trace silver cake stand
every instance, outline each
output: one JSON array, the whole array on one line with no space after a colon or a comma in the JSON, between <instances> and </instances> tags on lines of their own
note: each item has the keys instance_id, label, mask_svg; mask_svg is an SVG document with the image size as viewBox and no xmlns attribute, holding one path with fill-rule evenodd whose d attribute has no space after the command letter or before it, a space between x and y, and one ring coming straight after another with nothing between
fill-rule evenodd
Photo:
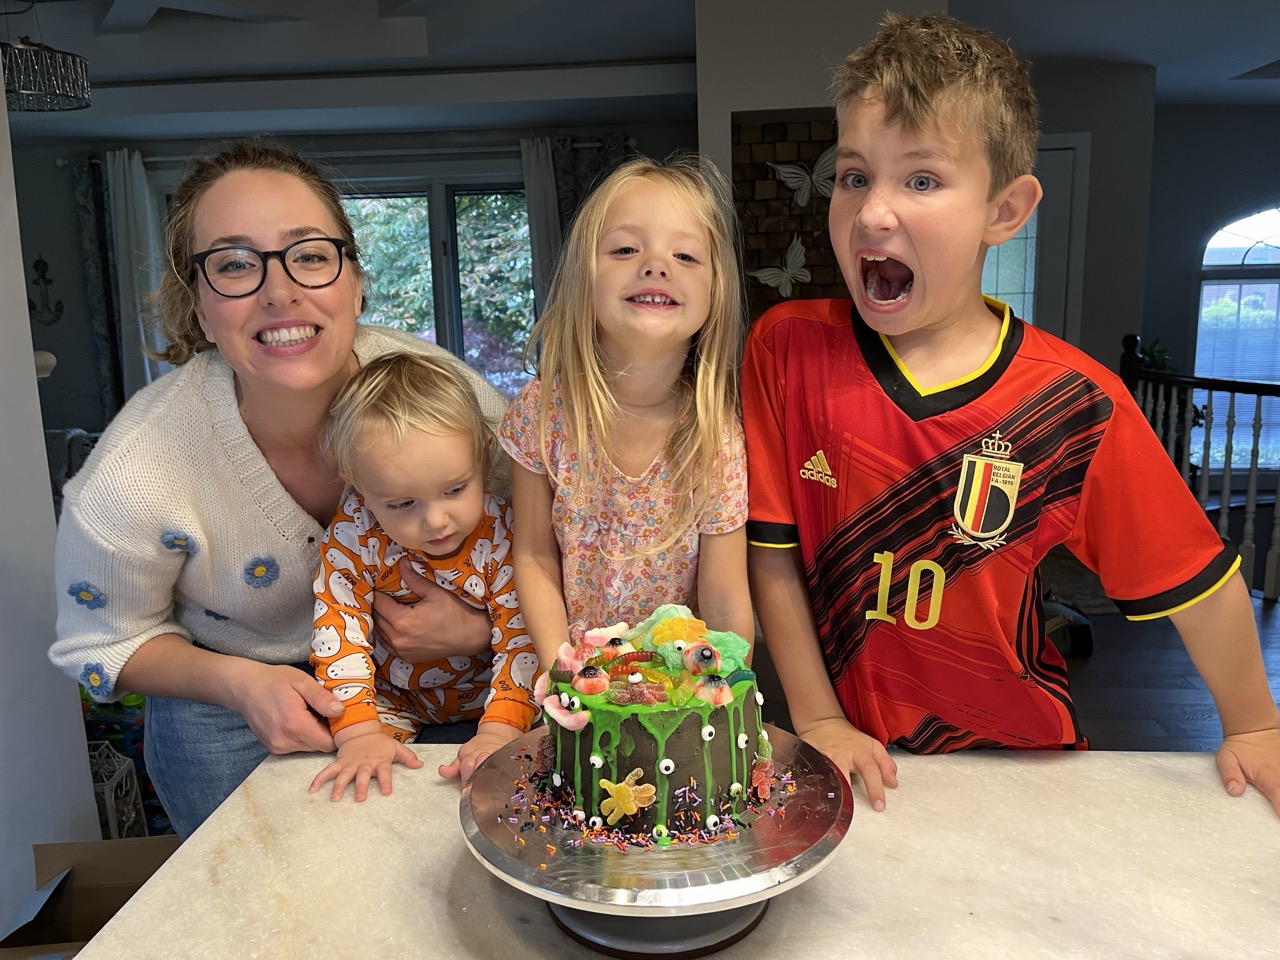
<instances>
[{"instance_id":1,"label":"silver cake stand","mask_svg":"<svg viewBox=\"0 0 1280 960\"><path fill-rule=\"evenodd\" d=\"M697 957L721 949L748 934L761 920L771 898L811 878L828 862L850 827L854 799L847 779L819 751L792 735L769 726L776 774L782 779L763 808L745 816L736 840L657 848L619 848L582 839L581 832L539 820L514 798L517 783L536 771L536 741L518 740L491 756L475 772L461 793L460 814L466 842L479 861L499 878L522 892L546 901L556 923L571 936L598 951L613 956Z\"/></svg>"}]
</instances>

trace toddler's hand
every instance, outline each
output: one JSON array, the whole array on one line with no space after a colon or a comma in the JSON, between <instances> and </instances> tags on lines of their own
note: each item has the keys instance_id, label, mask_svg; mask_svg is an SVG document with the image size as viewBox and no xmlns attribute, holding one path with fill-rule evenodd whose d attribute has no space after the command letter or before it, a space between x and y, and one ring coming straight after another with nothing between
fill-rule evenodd
<instances>
[{"instance_id":1,"label":"toddler's hand","mask_svg":"<svg viewBox=\"0 0 1280 960\"><path fill-rule=\"evenodd\" d=\"M514 738L522 735L518 728L499 722L481 722L478 726L478 732L470 741L461 745L454 760L438 768L440 775L446 779L459 778L464 785L478 766L493 753L508 743Z\"/></svg>"},{"instance_id":2,"label":"toddler's hand","mask_svg":"<svg viewBox=\"0 0 1280 960\"><path fill-rule=\"evenodd\" d=\"M398 762L410 768L419 768L424 764L410 748L378 729L377 731L353 737L342 742L338 749L337 759L325 766L310 784L309 792L317 792L330 778L334 781L330 800L337 801L341 799L348 783L355 782L355 801L360 802L366 799L371 779L377 778L382 795L392 793L392 764Z\"/></svg>"},{"instance_id":3,"label":"toddler's hand","mask_svg":"<svg viewBox=\"0 0 1280 960\"><path fill-rule=\"evenodd\" d=\"M797 729L797 733L806 741L826 755L852 782L855 776L861 778L873 809L883 811L885 807L885 786L897 787L896 765L883 745L873 738L855 728L845 718L831 718L818 721L804 730Z\"/></svg>"}]
</instances>

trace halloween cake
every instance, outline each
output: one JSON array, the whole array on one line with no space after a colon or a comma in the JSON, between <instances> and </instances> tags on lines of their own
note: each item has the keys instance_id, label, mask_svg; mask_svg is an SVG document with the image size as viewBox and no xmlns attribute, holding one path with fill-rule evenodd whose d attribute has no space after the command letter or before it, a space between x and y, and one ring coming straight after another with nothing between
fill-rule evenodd
<instances>
[{"instance_id":1,"label":"halloween cake","mask_svg":"<svg viewBox=\"0 0 1280 960\"><path fill-rule=\"evenodd\" d=\"M569 808L570 816L586 828L649 836L660 843L731 832L744 812L767 799L773 782L772 750L761 720L762 698L746 661L750 644L734 633L711 631L684 606L663 605L636 627L623 624L590 630L578 647L562 644L555 667L539 681L538 692L549 730L538 764L545 769L543 787Z\"/></svg>"}]
</instances>

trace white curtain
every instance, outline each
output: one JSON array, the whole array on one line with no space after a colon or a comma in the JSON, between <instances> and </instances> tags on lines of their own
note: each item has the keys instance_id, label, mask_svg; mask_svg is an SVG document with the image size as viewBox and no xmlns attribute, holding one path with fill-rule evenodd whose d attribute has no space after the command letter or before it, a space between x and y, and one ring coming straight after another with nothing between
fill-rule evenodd
<instances>
[{"instance_id":1,"label":"white curtain","mask_svg":"<svg viewBox=\"0 0 1280 960\"><path fill-rule=\"evenodd\" d=\"M561 244L560 219L555 184L555 175L552 154L552 142L550 137L520 140L524 182L529 221L534 281L536 311L540 313L546 304L550 285Z\"/></svg>"},{"instance_id":2,"label":"white curtain","mask_svg":"<svg viewBox=\"0 0 1280 960\"><path fill-rule=\"evenodd\" d=\"M121 342L121 370L125 399L168 369L169 365L149 358L143 351L144 346L161 347L164 339L145 324L145 298L159 285L163 261L161 233L162 219L153 200L140 152L123 149L105 152L106 190L109 204L112 252L117 286Z\"/></svg>"}]
</instances>

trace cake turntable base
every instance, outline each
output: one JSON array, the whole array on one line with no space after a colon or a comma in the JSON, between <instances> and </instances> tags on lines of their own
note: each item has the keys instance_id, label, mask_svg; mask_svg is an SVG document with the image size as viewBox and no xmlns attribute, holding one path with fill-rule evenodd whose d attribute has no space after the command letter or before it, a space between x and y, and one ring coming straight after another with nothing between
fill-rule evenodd
<instances>
[{"instance_id":1,"label":"cake turntable base","mask_svg":"<svg viewBox=\"0 0 1280 960\"><path fill-rule=\"evenodd\" d=\"M768 726L778 782L766 804L743 817L736 840L649 848L619 847L582 839L582 832L541 820L516 798L517 785L535 772L536 742L518 739L479 766L461 793L460 814L465 840L477 859L498 878L524 893L546 901L555 922L574 938L600 952L614 956L696 957L721 949L749 934L763 917L770 898L812 878L832 857L852 821L853 795L847 779L819 751L790 734Z\"/></svg>"}]
</instances>

